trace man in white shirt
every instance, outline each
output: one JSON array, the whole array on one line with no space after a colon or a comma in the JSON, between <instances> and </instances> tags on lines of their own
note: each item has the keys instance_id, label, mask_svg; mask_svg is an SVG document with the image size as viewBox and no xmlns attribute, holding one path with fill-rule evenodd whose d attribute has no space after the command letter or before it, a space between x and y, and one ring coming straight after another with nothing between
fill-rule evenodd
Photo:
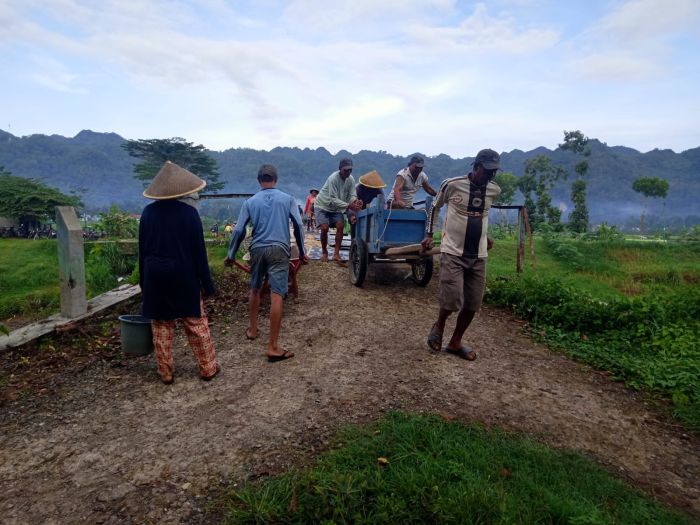
<instances>
[{"instance_id":1,"label":"man in white shirt","mask_svg":"<svg viewBox=\"0 0 700 525\"><path fill-rule=\"evenodd\" d=\"M423 170L424 162L422 158L416 155L411 158L406 168L404 168L397 173L393 188L387 200L388 206L394 208L413 208L413 204L416 193L421 187L430 195L435 196L436 192L429 183L427 174Z\"/></svg>"},{"instance_id":2,"label":"man in white shirt","mask_svg":"<svg viewBox=\"0 0 700 525\"><path fill-rule=\"evenodd\" d=\"M493 180L500 166L500 155L492 149L484 149L477 154L471 172L464 176L448 179L442 182L427 221L426 236L421 244L427 250L433 246L433 226L439 215L440 208L447 203L447 210L440 248L439 316L431 329L427 339L428 348L440 352L446 320L454 311L459 313L453 334L445 349L449 353L470 361L476 360L476 351L462 344L462 337L481 305L485 288L487 253L493 242L487 237L489 209L502 190Z\"/></svg>"}]
</instances>

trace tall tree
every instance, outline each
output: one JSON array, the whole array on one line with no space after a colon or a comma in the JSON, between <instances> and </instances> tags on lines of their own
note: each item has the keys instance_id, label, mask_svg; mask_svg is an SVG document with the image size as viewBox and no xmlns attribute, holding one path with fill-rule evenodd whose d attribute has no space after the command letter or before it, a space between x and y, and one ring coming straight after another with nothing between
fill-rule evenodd
<instances>
[{"instance_id":1,"label":"tall tree","mask_svg":"<svg viewBox=\"0 0 700 525\"><path fill-rule=\"evenodd\" d=\"M644 235L644 221L649 197L656 198L665 198L667 195L669 187L669 183L664 179L657 177L638 177L633 183L633 190L638 193L641 193L644 197L643 210L640 219L640 234Z\"/></svg>"},{"instance_id":2,"label":"tall tree","mask_svg":"<svg viewBox=\"0 0 700 525\"><path fill-rule=\"evenodd\" d=\"M551 159L545 155L539 155L525 162L524 175L518 180L518 187L525 197L525 204L533 229L537 229L541 224L548 223L556 229L560 227L561 210L551 204L551 198L550 191L556 182L561 178L566 178L566 173L564 169L552 163ZM538 201L533 200L532 193L536 195Z\"/></svg>"},{"instance_id":3,"label":"tall tree","mask_svg":"<svg viewBox=\"0 0 700 525\"><path fill-rule=\"evenodd\" d=\"M0 216L10 217L20 219L24 217L29 217L43 220L55 217L55 206L79 206L81 201L75 196L69 196L36 180L14 176L4 169L0 167Z\"/></svg>"},{"instance_id":4,"label":"tall tree","mask_svg":"<svg viewBox=\"0 0 700 525\"><path fill-rule=\"evenodd\" d=\"M586 195L587 183L584 178L588 171L589 167L588 160L584 159L575 166L576 178L572 184L571 193L571 199L574 205L574 209L570 215L569 220L569 226L571 230L582 234L588 230L589 220L589 215L587 207L587 197ZM570 151L575 154L587 157L590 155L590 149L587 145L589 140L580 130L574 131L564 131L564 142L559 144L559 148L566 151Z\"/></svg>"},{"instance_id":5,"label":"tall tree","mask_svg":"<svg viewBox=\"0 0 700 525\"><path fill-rule=\"evenodd\" d=\"M207 191L214 193L223 188L224 183L219 181L219 173L216 161L208 155L204 146L200 144L196 146L182 138L177 137L168 139L129 140L121 145L131 156L143 160L134 167L134 178L143 181L145 187L150 183L164 163L169 160L190 171L207 182Z\"/></svg>"}]
</instances>

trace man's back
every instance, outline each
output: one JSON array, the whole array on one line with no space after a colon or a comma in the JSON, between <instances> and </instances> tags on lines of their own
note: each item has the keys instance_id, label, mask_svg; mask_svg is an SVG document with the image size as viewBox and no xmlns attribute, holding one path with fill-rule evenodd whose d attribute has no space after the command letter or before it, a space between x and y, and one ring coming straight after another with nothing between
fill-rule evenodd
<instances>
[{"instance_id":1,"label":"man's back","mask_svg":"<svg viewBox=\"0 0 700 525\"><path fill-rule=\"evenodd\" d=\"M293 197L275 188L262 189L244 204L247 209L249 219L253 227L251 248L275 245L283 246L289 254L290 245L289 222L291 216L296 210L295 202Z\"/></svg>"}]
</instances>

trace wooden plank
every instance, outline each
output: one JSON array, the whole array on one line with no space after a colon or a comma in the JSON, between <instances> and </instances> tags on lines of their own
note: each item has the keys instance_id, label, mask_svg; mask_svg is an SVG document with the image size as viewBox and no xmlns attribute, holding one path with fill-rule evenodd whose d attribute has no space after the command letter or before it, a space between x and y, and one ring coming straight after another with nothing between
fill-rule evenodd
<instances>
[{"instance_id":1,"label":"wooden plank","mask_svg":"<svg viewBox=\"0 0 700 525\"><path fill-rule=\"evenodd\" d=\"M389 248L383 253L386 255L394 255L407 254L418 253L424 249L420 243L418 244L414 244L396 247Z\"/></svg>"}]
</instances>

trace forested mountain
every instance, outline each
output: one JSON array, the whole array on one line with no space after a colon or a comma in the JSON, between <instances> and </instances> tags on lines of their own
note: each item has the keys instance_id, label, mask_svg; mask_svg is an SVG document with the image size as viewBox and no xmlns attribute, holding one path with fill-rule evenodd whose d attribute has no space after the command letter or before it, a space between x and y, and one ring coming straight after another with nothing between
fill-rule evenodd
<instances>
[{"instance_id":1,"label":"forested mountain","mask_svg":"<svg viewBox=\"0 0 700 525\"><path fill-rule=\"evenodd\" d=\"M142 184L133 178L134 161L120 146L125 140L117 134L82 131L72 138L59 136L33 135L20 138L0 130L0 164L15 175L38 179L65 192L80 194L88 209L94 210L103 209L113 203L138 212L148 201L141 196ZM597 140L591 140L588 176L588 202L592 223L604 221L617 224L639 219L643 198L632 190L633 180L641 176L665 178L670 184L667 200L649 201L649 215L664 216L673 222L700 222L700 147L677 153L670 150L655 150L645 153L621 146L610 147ZM257 190L256 172L261 163L270 163L276 166L280 175L279 188L294 195L303 202L311 187L320 187L328 175L337 168L338 159L351 154L343 150L334 155L324 149L278 147L268 151L239 148L209 152L218 163L222 180L226 182L225 192L253 192ZM569 152L541 147L527 152L516 150L502 154L502 169L521 176L525 160L540 154L546 155L570 173L568 180L560 181L553 190L553 202L570 209L569 189L574 177L574 165L582 159ZM356 176L375 168L389 185L397 171L406 165L408 157L396 156L383 151L363 151L353 154ZM473 157L454 159L444 154L426 158L426 171L433 186L437 187L441 180L466 173Z\"/></svg>"}]
</instances>

